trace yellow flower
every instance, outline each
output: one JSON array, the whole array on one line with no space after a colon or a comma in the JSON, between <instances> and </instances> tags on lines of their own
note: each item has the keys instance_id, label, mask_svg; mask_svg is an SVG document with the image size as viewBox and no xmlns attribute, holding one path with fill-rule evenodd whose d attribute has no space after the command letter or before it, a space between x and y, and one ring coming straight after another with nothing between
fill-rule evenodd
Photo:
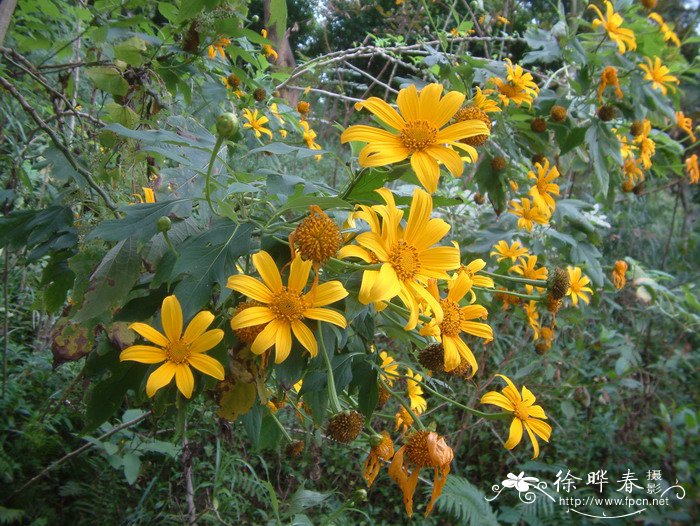
<instances>
[{"instance_id":1,"label":"yellow flower","mask_svg":"<svg viewBox=\"0 0 700 526\"><path fill-rule=\"evenodd\" d=\"M694 133L692 120L690 117L686 117L682 111L675 112L676 119L676 123L678 128L686 132L691 139L691 143L696 143L696 137Z\"/></svg>"},{"instance_id":2,"label":"yellow flower","mask_svg":"<svg viewBox=\"0 0 700 526\"><path fill-rule=\"evenodd\" d=\"M509 270L527 279L536 280L546 280L548 276L548 269L545 267L536 268L538 257L537 255L526 255L515 265L510 268ZM533 289L533 285L526 285L525 287L529 294ZM539 287L537 287L538 291L543 289Z\"/></svg>"},{"instance_id":3,"label":"yellow flower","mask_svg":"<svg viewBox=\"0 0 700 526\"><path fill-rule=\"evenodd\" d=\"M537 310L537 304L535 300L530 300L523 308L528 321L528 323L533 330L533 340L538 340L540 336L541 326L539 320L539 313Z\"/></svg>"},{"instance_id":4,"label":"yellow flower","mask_svg":"<svg viewBox=\"0 0 700 526\"><path fill-rule=\"evenodd\" d=\"M144 195L142 198L140 194L133 194L140 203L155 203L156 201L155 194L153 189L148 187L141 187Z\"/></svg>"},{"instance_id":5,"label":"yellow flower","mask_svg":"<svg viewBox=\"0 0 700 526\"><path fill-rule=\"evenodd\" d=\"M424 288L430 278L448 279L448 272L460 267L460 255L457 247L435 246L450 230L450 225L441 219L431 219L432 199L430 195L417 187L414 192L409 215L405 228L400 225L404 213L396 207L393 195L388 189L376 190L387 204L373 207L362 207L354 216L369 223L371 231L359 234L356 239L359 245L345 245L338 253L338 258L357 257L368 263L382 263L381 270L364 270L358 301L364 303L388 301L397 296L411 312L405 328L410 331L417 325L418 319L419 302L426 302L441 323L442 311L439 302Z\"/></svg>"},{"instance_id":6,"label":"yellow flower","mask_svg":"<svg viewBox=\"0 0 700 526\"><path fill-rule=\"evenodd\" d=\"M493 246L494 250L489 254L492 256L497 256L497 261L500 262L504 259L510 259L514 264L524 256L528 254L528 249L523 246L519 241L513 241L509 247L508 243L504 240L500 240L497 244Z\"/></svg>"},{"instance_id":7,"label":"yellow flower","mask_svg":"<svg viewBox=\"0 0 700 526\"><path fill-rule=\"evenodd\" d=\"M555 335L554 331L552 327L545 326L541 328L541 341L538 342L536 349L539 354L543 354L551 348Z\"/></svg>"},{"instance_id":8,"label":"yellow flower","mask_svg":"<svg viewBox=\"0 0 700 526\"><path fill-rule=\"evenodd\" d=\"M582 270L578 267L567 267L570 281L569 289L567 291L566 295L571 297L572 304L577 307L579 298L587 304L591 301L587 294L593 294L593 290L586 285L590 284L590 279L586 276L582 274Z\"/></svg>"},{"instance_id":9,"label":"yellow flower","mask_svg":"<svg viewBox=\"0 0 700 526\"><path fill-rule=\"evenodd\" d=\"M560 190L558 185L552 182L560 176L556 165L551 168L549 162L546 158L543 164L535 163L535 168L537 171L537 175L532 171L528 172L528 179L535 179L536 183L529 191L529 195L532 196L534 204L543 209L547 209L550 212L554 211L556 205L552 195L559 196Z\"/></svg>"},{"instance_id":10,"label":"yellow flower","mask_svg":"<svg viewBox=\"0 0 700 526\"><path fill-rule=\"evenodd\" d=\"M263 133L267 134L271 140L273 136L272 132L263 126L270 121L265 115L258 115L258 110L254 109L252 113L248 108L243 109L244 117L248 122L243 124L244 128L252 129L256 137L260 138Z\"/></svg>"},{"instance_id":11,"label":"yellow flower","mask_svg":"<svg viewBox=\"0 0 700 526\"><path fill-rule=\"evenodd\" d=\"M525 103L530 106L539 93L539 89L530 73L525 73L520 65L513 66L511 59L505 59L507 73L506 82L499 78L491 78L491 81L497 86L499 93L499 97L504 105L509 105L512 101L517 107Z\"/></svg>"},{"instance_id":12,"label":"yellow flower","mask_svg":"<svg viewBox=\"0 0 700 526\"><path fill-rule=\"evenodd\" d=\"M500 15L496 17L498 21L505 25L509 25L510 23L510 21L508 19Z\"/></svg>"},{"instance_id":13,"label":"yellow flower","mask_svg":"<svg viewBox=\"0 0 700 526\"><path fill-rule=\"evenodd\" d=\"M480 403L495 405L513 413L514 418L511 424L508 439L504 447L510 450L521 442L524 427L528 434L533 446L533 459L539 456L539 445L535 435L548 443L552 431L551 426L542 420L547 419L542 406L534 405L536 398L524 385L520 394L510 379L504 375L498 374L508 385L500 392L493 391L487 392L481 399Z\"/></svg>"},{"instance_id":14,"label":"yellow flower","mask_svg":"<svg viewBox=\"0 0 700 526\"><path fill-rule=\"evenodd\" d=\"M687 172L690 179L690 184L697 184L700 180L700 170L698 162L698 157L696 153L685 159L685 167Z\"/></svg>"},{"instance_id":15,"label":"yellow flower","mask_svg":"<svg viewBox=\"0 0 700 526\"><path fill-rule=\"evenodd\" d=\"M402 428L402 434L405 434L408 429L413 425L413 419L403 406L401 406L396 414L395 413L396 431Z\"/></svg>"},{"instance_id":16,"label":"yellow flower","mask_svg":"<svg viewBox=\"0 0 700 526\"><path fill-rule=\"evenodd\" d=\"M600 83L598 89L598 99L602 100L604 90L609 86L614 87L616 96L621 100L623 97L623 93L620 86L616 68L612 66L606 66L601 73Z\"/></svg>"},{"instance_id":17,"label":"yellow flower","mask_svg":"<svg viewBox=\"0 0 700 526\"><path fill-rule=\"evenodd\" d=\"M400 114L380 98L373 97L355 104L357 111L365 107L395 132L363 125L350 126L341 136L341 142L358 141L367 143L359 153L360 166L369 167L381 166L402 161L408 157L416 176L427 191L433 194L437 189L440 173L438 161L444 164L455 178L463 173L463 161L459 154L449 146L463 149L473 161L479 156L474 148L458 141L468 137L490 133L486 125L479 120L469 120L452 124L443 128L460 108L465 98L463 94L453 91L442 97L443 86L439 84L430 84L418 92L414 84L400 91L397 100Z\"/></svg>"},{"instance_id":18,"label":"yellow flower","mask_svg":"<svg viewBox=\"0 0 700 526\"><path fill-rule=\"evenodd\" d=\"M379 355L382 361L381 368L384 373L380 375L383 380L390 386L394 383L398 374L398 362L395 361L393 357L389 355L386 351L382 351Z\"/></svg>"},{"instance_id":19,"label":"yellow flower","mask_svg":"<svg viewBox=\"0 0 700 526\"><path fill-rule=\"evenodd\" d=\"M654 63L648 57L644 57L648 64L640 64L639 67L645 72L644 79L652 82L652 88L660 90L665 96L669 89L675 92L676 88L670 84L672 83L681 84L678 78L670 74L669 68L663 65L659 57L654 57Z\"/></svg>"},{"instance_id":20,"label":"yellow flower","mask_svg":"<svg viewBox=\"0 0 700 526\"><path fill-rule=\"evenodd\" d=\"M309 149L320 149L320 147L315 141L317 134L310 126L307 120L301 120L300 122L301 128L302 126L303 139Z\"/></svg>"},{"instance_id":21,"label":"yellow flower","mask_svg":"<svg viewBox=\"0 0 700 526\"><path fill-rule=\"evenodd\" d=\"M226 60L225 48L231 44L231 39L223 37L218 37L208 48L208 55L210 59L214 59L217 55L217 52L221 56L222 60Z\"/></svg>"},{"instance_id":22,"label":"yellow flower","mask_svg":"<svg viewBox=\"0 0 700 526\"><path fill-rule=\"evenodd\" d=\"M630 29L626 29L621 27L624 22L623 18L617 13L615 13L612 3L607 0L605 1L606 11L605 17L598 7L592 4L587 7L594 10L598 18L592 21L593 29L602 26L607 33L610 39L617 44L620 53L624 54L627 49L631 51L635 50L637 46L634 32Z\"/></svg>"},{"instance_id":23,"label":"yellow flower","mask_svg":"<svg viewBox=\"0 0 700 526\"><path fill-rule=\"evenodd\" d=\"M502 110L498 105L496 101L490 99L485 95L492 92L492 90L487 90L487 92L483 92L479 87L475 87L476 92L470 102L470 105L481 110L485 113L501 112Z\"/></svg>"},{"instance_id":24,"label":"yellow flower","mask_svg":"<svg viewBox=\"0 0 700 526\"><path fill-rule=\"evenodd\" d=\"M509 212L518 217L518 227L530 231L532 230L534 223L544 225L548 224L550 216L549 212L544 210L537 206L532 206L531 201L527 198L522 198L519 203L517 200L511 200Z\"/></svg>"},{"instance_id":25,"label":"yellow flower","mask_svg":"<svg viewBox=\"0 0 700 526\"><path fill-rule=\"evenodd\" d=\"M470 280L473 286L488 288L494 288L494 283L493 279L487 276L479 275L478 272L484 269L487 263L482 259L476 259L465 265L460 266L458 270L459 274L465 274Z\"/></svg>"},{"instance_id":26,"label":"yellow flower","mask_svg":"<svg viewBox=\"0 0 700 526\"><path fill-rule=\"evenodd\" d=\"M277 61L278 57L278 54L270 44L265 44L262 46L263 54L272 58L273 61ZM267 39L268 33L266 29L262 29L261 34L263 38Z\"/></svg>"},{"instance_id":27,"label":"yellow flower","mask_svg":"<svg viewBox=\"0 0 700 526\"><path fill-rule=\"evenodd\" d=\"M616 135L620 141L620 151L622 159L630 158L634 159L634 152L636 148L633 144L629 142L626 136Z\"/></svg>"},{"instance_id":28,"label":"yellow flower","mask_svg":"<svg viewBox=\"0 0 700 526\"><path fill-rule=\"evenodd\" d=\"M651 122L647 119L642 120L642 133L635 138L634 142L638 144L639 152L639 156L642 162L642 166L646 169L649 169L652 165L651 157L655 154L655 143L649 136L651 132Z\"/></svg>"},{"instance_id":29,"label":"yellow flower","mask_svg":"<svg viewBox=\"0 0 700 526\"><path fill-rule=\"evenodd\" d=\"M648 18L653 20L658 23L660 27L660 31L663 35L664 41L666 42L670 41L679 47L681 43L677 35L666 23L662 17L657 13L653 12L648 15Z\"/></svg>"},{"instance_id":30,"label":"yellow flower","mask_svg":"<svg viewBox=\"0 0 700 526\"><path fill-rule=\"evenodd\" d=\"M370 488L379 473L382 461L390 460L394 454L394 443L387 431L381 431L381 443L371 446L370 452L363 466L363 476L367 483Z\"/></svg>"},{"instance_id":31,"label":"yellow flower","mask_svg":"<svg viewBox=\"0 0 700 526\"><path fill-rule=\"evenodd\" d=\"M476 319L486 319L488 312L483 306L475 304L462 307L458 304L471 289L472 283L466 273L459 273L456 278L450 279L447 297L442 300L435 280L431 280L428 288L432 295L440 304L443 314L443 319L439 322L434 318L419 331L422 336L431 336L441 341L444 349L444 371L450 371L460 366L462 359L466 361L471 369L470 377L473 377L478 369L478 365L471 349L461 338L462 333L470 334L483 339L487 342L493 340L493 330L488 324L470 321Z\"/></svg>"},{"instance_id":32,"label":"yellow flower","mask_svg":"<svg viewBox=\"0 0 700 526\"><path fill-rule=\"evenodd\" d=\"M633 186L644 179L643 173L639 167L638 163L632 158L626 159L622 168L627 180L629 180Z\"/></svg>"},{"instance_id":33,"label":"yellow flower","mask_svg":"<svg viewBox=\"0 0 700 526\"><path fill-rule=\"evenodd\" d=\"M128 327L156 345L133 345L120 352L120 361L128 360L149 364L165 363L150 374L146 386L146 393L150 398L161 388L170 383L174 377L179 391L187 398L191 397L194 387L194 379L190 366L219 380L224 380L224 369L220 362L203 353L213 348L223 339L224 333L221 329L206 330L214 320L214 315L207 311L200 312L190 321L183 334L183 317L181 307L176 297L172 295L165 298L162 303L161 318L164 334L147 324L138 322L132 324Z\"/></svg>"},{"instance_id":34,"label":"yellow flower","mask_svg":"<svg viewBox=\"0 0 700 526\"><path fill-rule=\"evenodd\" d=\"M422 376L416 372L415 375L411 369L407 369L406 376L409 376L406 380L406 387L411 409L418 415L422 414L427 408L427 402L423 396L423 391L419 383L423 380Z\"/></svg>"},{"instance_id":35,"label":"yellow flower","mask_svg":"<svg viewBox=\"0 0 700 526\"><path fill-rule=\"evenodd\" d=\"M255 354L262 354L271 347L275 346L275 362L280 363L286 359L292 347L292 333L314 358L317 354L317 341L313 333L302 320L307 319L325 321L345 329L347 324L343 315L325 307L346 297L348 293L339 281L332 281L318 285L304 295L303 291L308 282L312 261L304 261L299 254L294 259L291 264L287 286L283 285L281 276L271 256L265 250L252 255L253 264L262 278L262 282L250 276L240 274L228 277L227 287L264 304L258 307L250 307L236 314L231 321L231 327L235 330L255 325L266 324L251 346L251 351Z\"/></svg>"},{"instance_id":36,"label":"yellow flower","mask_svg":"<svg viewBox=\"0 0 700 526\"><path fill-rule=\"evenodd\" d=\"M281 125L285 124L284 118L282 116L279 112L278 104L276 102L272 102L269 107L270 111L278 120Z\"/></svg>"},{"instance_id":37,"label":"yellow flower","mask_svg":"<svg viewBox=\"0 0 700 526\"><path fill-rule=\"evenodd\" d=\"M424 467L433 468L435 473L432 495L425 512L426 517L431 513L434 503L441 494L448 477L451 463L454 458L454 452L446 443L444 438L433 431L420 430L410 436L402 447L395 453L389 468L389 474L392 480L398 484L402 491L404 505L408 516L411 517L413 513L413 498L419 477L420 470ZM408 468L409 462L416 467L411 473Z\"/></svg>"},{"instance_id":38,"label":"yellow flower","mask_svg":"<svg viewBox=\"0 0 700 526\"><path fill-rule=\"evenodd\" d=\"M628 264L623 260L619 260L615 262L612 274L614 286L618 290L622 289L626 283L626 273L628 269Z\"/></svg>"}]
</instances>

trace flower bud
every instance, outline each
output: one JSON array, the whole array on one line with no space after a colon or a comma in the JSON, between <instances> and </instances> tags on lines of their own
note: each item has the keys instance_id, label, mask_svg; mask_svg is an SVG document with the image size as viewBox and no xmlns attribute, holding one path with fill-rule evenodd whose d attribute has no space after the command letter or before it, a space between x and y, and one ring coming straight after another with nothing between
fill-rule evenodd
<instances>
[{"instance_id":1,"label":"flower bud","mask_svg":"<svg viewBox=\"0 0 700 526\"><path fill-rule=\"evenodd\" d=\"M172 225L172 222L170 218L166 216L161 216L157 221L157 228L159 232L166 232L170 230Z\"/></svg>"},{"instance_id":2,"label":"flower bud","mask_svg":"<svg viewBox=\"0 0 700 526\"><path fill-rule=\"evenodd\" d=\"M217 134L224 139L231 139L239 130L239 122L237 116L231 112L227 112L222 114L217 118L216 125Z\"/></svg>"}]
</instances>

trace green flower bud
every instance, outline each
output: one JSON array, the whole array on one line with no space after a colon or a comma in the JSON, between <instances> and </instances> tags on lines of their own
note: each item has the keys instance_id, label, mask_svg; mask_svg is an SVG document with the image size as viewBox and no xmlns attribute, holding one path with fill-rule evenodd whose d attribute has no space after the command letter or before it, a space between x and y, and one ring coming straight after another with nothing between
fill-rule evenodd
<instances>
[{"instance_id":1,"label":"green flower bud","mask_svg":"<svg viewBox=\"0 0 700 526\"><path fill-rule=\"evenodd\" d=\"M157 228L159 232L166 232L170 230L172 225L171 219L169 217L165 216L161 216L157 221Z\"/></svg>"},{"instance_id":2,"label":"green flower bud","mask_svg":"<svg viewBox=\"0 0 700 526\"><path fill-rule=\"evenodd\" d=\"M363 502L367 500L367 493L366 489L358 489L356 490L355 490L353 495L355 503L356 502Z\"/></svg>"},{"instance_id":3,"label":"green flower bud","mask_svg":"<svg viewBox=\"0 0 700 526\"><path fill-rule=\"evenodd\" d=\"M371 436L369 442L372 447L376 447L380 445L383 441L384 437L383 436L379 434L374 434L376 435Z\"/></svg>"},{"instance_id":4,"label":"green flower bud","mask_svg":"<svg viewBox=\"0 0 700 526\"><path fill-rule=\"evenodd\" d=\"M232 113L228 112L222 114L217 118L216 125L217 134L221 137L227 139L232 138L239 130L239 122L237 116Z\"/></svg>"}]
</instances>

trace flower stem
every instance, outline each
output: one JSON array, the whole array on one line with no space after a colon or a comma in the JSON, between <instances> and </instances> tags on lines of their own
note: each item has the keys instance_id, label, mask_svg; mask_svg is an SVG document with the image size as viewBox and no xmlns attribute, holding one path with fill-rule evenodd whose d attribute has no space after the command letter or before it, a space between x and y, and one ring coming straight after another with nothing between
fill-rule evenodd
<instances>
[{"instance_id":1,"label":"flower stem","mask_svg":"<svg viewBox=\"0 0 700 526\"><path fill-rule=\"evenodd\" d=\"M539 301L545 297L541 295L530 295L519 293L513 291L507 290L496 290L488 288L479 287L473 286L472 289L477 291L484 292L495 292L510 295L529 300Z\"/></svg>"},{"instance_id":2,"label":"flower stem","mask_svg":"<svg viewBox=\"0 0 700 526\"><path fill-rule=\"evenodd\" d=\"M341 412L341 406L337 394L334 379L333 371L331 362L327 352L324 337L323 339L322 325L320 321L318 321L318 335L320 342L320 349L327 371L327 384L329 396L329 404L332 411L335 414Z\"/></svg>"},{"instance_id":3,"label":"flower stem","mask_svg":"<svg viewBox=\"0 0 700 526\"><path fill-rule=\"evenodd\" d=\"M167 231L162 231L163 235L167 245L176 257L180 257L172 242L169 236Z\"/></svg>"},{"instance_id":4,"label":"flower stem","mask_svg":"<svg viewBox=\"0 0 700 526\"><path fill-rule=\"evenodd\" d=\"M285 428L274 413L270 410L270 415L275 422L277 426L278 426L286 440L290 443L294 442L293 441L293 440Z\"/></svg>"},{"instance_id":5,"label":"flower stem","mask_svg":"<svg viewBox=\"0 0 700 526\"><path fill-rule=\"evenodd\" d=\"M527 284L542 287L546 287L548 281L544 280L538 280L523 278L519 278L502 274L493 273L482 270L478 273L480 273L493 278L506 280L511 281L516 283Z\"/></svg>"},{"instance_id":6,"label":"flower stem","mask_svg":"<svg viewBox=\"0 0 700 526\"><path fill-rule=\"evenodd\" d=\"M379 270L383 264L377 263L379 264L359 264L335 258L330 258L331 261L354 269L363 270Z\"/></svg>"},{"instance_id":7,"label":"flower stem","mask_svg":"<svg viewBox=\"0 0 700 526\"><path fill-rule=\"evenodd\" d=\"M215 214L215 212L211 198L211 175L216 158L217 155L223 143L224 139L222 136L217 136L216 142L212 151L206 175L205 184L205 197L211 211Z\"/></svg>"},{"instance_id":8,"label":"flower stem","mask_svg":"<svg viewBox=\"0 0 700 526\"><path fill-rule=\"evenodd\" d=\"M382 384L383 388L387 390L391 396L395 398L409 414L417 426L421 430L425 430L425 427L421 421L416 413L411 409L410 405L405 402L403 398L390 388L389 386L381 376L378 376L378 381Z\"/></svg>"}]
</instances>

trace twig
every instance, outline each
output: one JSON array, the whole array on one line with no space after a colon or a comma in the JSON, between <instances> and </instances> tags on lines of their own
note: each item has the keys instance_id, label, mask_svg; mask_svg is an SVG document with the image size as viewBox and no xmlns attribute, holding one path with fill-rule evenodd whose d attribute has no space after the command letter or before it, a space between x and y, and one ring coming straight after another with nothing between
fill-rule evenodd
<instances>
[{"instance_id":1,"label":"twig","mask_svg":"<svg viewBox=\"0 0 700 526\"><path fill-rule=\"evenodd\" d=\"M95 445L93 442L88 442L79 448L65 455L65 456L54 462L37 475L31 479L10 495L10 499L21 492L34 483L42 478L52 470L67 461ZM97 438L96 441L101 441L124 429L136 424L151 415L151 410L142 415L111 429Z\"/></svg>"},{"instance_id":2,"label":"twig","mask_svg":"<svg viewBox=\"0 0 700 526\"><path fill-rule=\"evenodd\" d=\"M351 97L332 92L326 90L315 88L309 88L287 85L286 89L302 91L306 91L308 88L308 91L313 92L347 101L354 102L360 102L363 100L353 97Z\"/></svg>"},{"instance_id":3,"label":"twig","mask_svg":"<svg viewBox=\"0 0 700 526\"><path fill-rule=\"evenodd\" d=\"M66 159L77 172L85 179L88 184L103 200L109 209L116 213L117 207L100 185L93 179L89 171L80 165L64 143L60 141L54 131L48 126L27 101L12 84L0 75L0 85L6 89L19 103L25 111L36 123L39 127L47 133L56 147L60 150Z\"/></svg>"},{"instance_id":4,"label":"twig","mask_svg":"<svg viewBox=\"0 0 700 526\"><path fill-rule=\"evenodd\" d=\"M4 329L3 338L4 342L3 351L3 375L2 398L5 399L7 386L8 370L8 365L7 360L9 348L9 290L8 286L9 276L9 247L5 245L4 252L3 290L4 298Z\"/></svg>"}]
</instances>

